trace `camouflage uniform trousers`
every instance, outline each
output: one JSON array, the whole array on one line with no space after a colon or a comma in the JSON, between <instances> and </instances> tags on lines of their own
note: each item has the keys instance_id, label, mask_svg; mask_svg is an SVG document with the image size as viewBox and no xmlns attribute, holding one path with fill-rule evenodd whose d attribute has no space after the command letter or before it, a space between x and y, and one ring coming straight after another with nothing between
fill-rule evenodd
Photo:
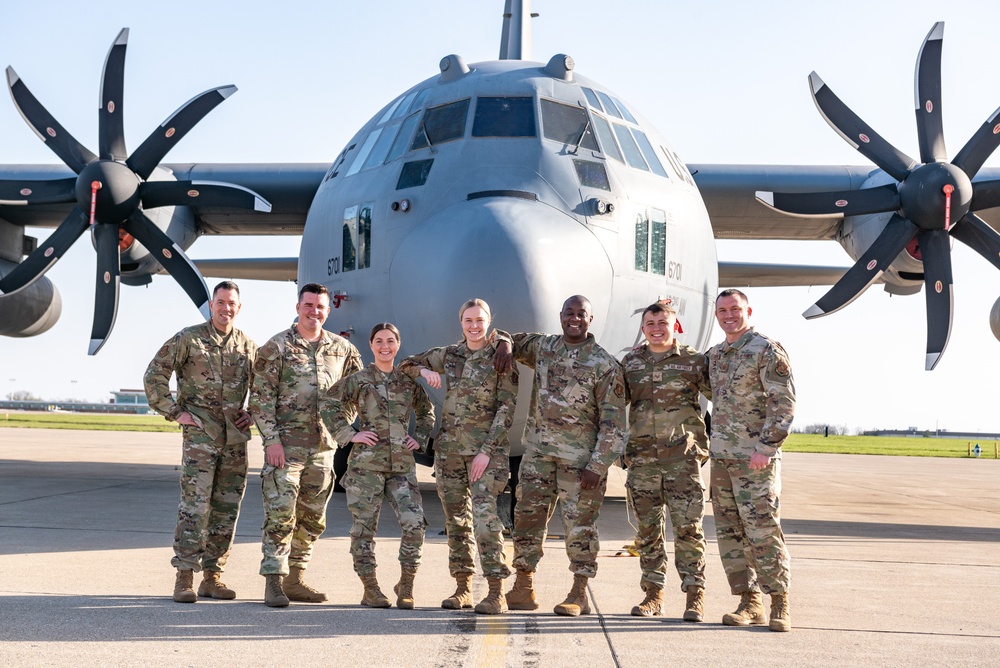
<instances>
[{"instance_id":1,"label":"camouflage uniform trousers","mask_svg":"<svg viewBox=\"0 0 1000 668\"><path fill-rule=\"evenodd\" d=\"M346 502L353 518L350 534L351 538L350 552L353 558L354 569L360 576L374 573L377 565L375 555L375 539L383 498L387 498L395 513L402 531L398 558L401 565L415 568L419 565L426 526L422 505L422 499L414 470L404 474L393 474L349 467L342 483L346 492Z\"/></svg>"},{"instance_id":2,"label":"camouflage uniform trousers","mask_svg":"<svg viewBox=\"0 0 1000 668\"><path fill-rule=\"evenodd\" d=\"M629 467L626 484L638 523L637 546L640 554L641 582L649 582L663 589L666 577L665 524L665 507L669 514L674 536L674 565L681 579L681 590L685 592L690 585L705 587L706 542L702 524L705 508L705 487L700 474L700 464L696 457L687 457L651 466Z\"/></svg>"},{"instance_id":3,"label":"camouflage uniform trousers","mask_svg":"<svg viewBox=\"0 0 1000 668\"><path fill-rule=\"evenodd\" d=\"M313 448L286 446L284 450L286 462L285 468L278 468L265 464L261 471L261 476L265 519L263 529L261 575L273 574L288 575L290 567L305 569L311 557L314 545L326 527L327 504L332 492L333 482L332 462L333 451Z\"/></svg>"},{"instance_id":4,"label":"camouflage uniform trousers","mask_svg":"<svg viewBox=\"0 0 1000 668\"><path fill-rule=\"evenodd\" d=\"M763 590L765 594L784 593L790 590L790 559L780 525L780 459L772 459L767 467L756 470L750 469L748 459L712 459L711 496L721 559L733 594Z\"/></svg>"},{"instance_id":5,"label":"camouflage uniform trousers","mask_svg":"<svg viewBox=\"0 0 1000 668\"><path fill-rule=\"evenodd\" d=\"M469 482L469 470L474 457L439 453L435 457L435 474L437 489L445 515L449 549L449 570L452 576L461 573L475 573L473 546L477 544L484 576L505 579L511 574L505 561L504 550L503 526L497 514L497 496L503 491L509 477L509 464L506 456L493 456L483 475L474 483Z\"/></svg>"},{"instance_id":6,"label":"camouflage uniform trousers","mask_svg":"<svg viewBox=\"0 0 1000 668\"><path fill-rule=\"evenodd\" d=\"M515 551L513 563L517 570L535 571L542 556L548 522L554 511L556 500L560 502L566 533L566 549L570 562L569 571L590 578L595 577L597 570L597 557L600 547L597 522L607 486L607 475L603 476L600 483L593 490L581 490L579 480L583 469L571 466L558 459L526 456L522 461L517 489L513 535Z\"/></svg>"},{"instance_id":7,"label":"camouflage uniform trousers","mask_svg":"<svg viewBox=\"0 0 1000 668\"><path fill-rule=\"evenodd\" d=\"M213 439L197 428L184 426L182 468L180 479L180 501L178 509L178 520L174 538L174 555L170 563L176 568L186 570L222 571L230 554L241 503L245 490L248 464L245 443L225 445L225 437Z\"/></svg>"}]
</instances>

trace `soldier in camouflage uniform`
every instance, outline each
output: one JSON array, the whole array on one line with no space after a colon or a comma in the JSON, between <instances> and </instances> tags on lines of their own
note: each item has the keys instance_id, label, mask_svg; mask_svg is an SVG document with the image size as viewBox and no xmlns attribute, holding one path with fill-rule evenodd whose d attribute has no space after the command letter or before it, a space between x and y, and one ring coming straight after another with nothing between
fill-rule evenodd
<instances>
[{"instance_id":1,"label":"soldier in camouflage uniform","mask_svg":"<svg viewBox=\"0 0 1000 668\"><path fill-rule=\"evenodd\" d=\"M497 513L497 497L503 490L509 478L509 444L507 436L512 421L516 394L516 374L499 375L494 368L494 346L488 337L491 318L488 305L483 300L475 299L462 304L459 316L464 338L462 343L435 349L406 358L399 366L399 371L415 378L423 377L431 387L440 388L442 373L446 379L447 387L441 423L435 442L435 479L445 515L449 549L449 571L458 584L455 593L441 603L443 608L458 609L472 607L471 578L475 571L473 549L477 544L484 574L489 584L489 595L474 608L480 614L497 614L508 611L501 584L511 573L504 559L503 527Z\"/></svg>"},{"instance_id":2,"label":"soldier in camouflage uniform","mask_svg":"<svg viewBox=\"0 0 1000 668\"><path fill-rule=\"evenodd\" d=\"M298 321L290 328L272 337L259 351L249 406L265 445L265 463L261 471L265 521L263 529L261 573L266 579L264 603L271 607L285 607L290 601L319 602L327 600L326 595L305 584L302 577L310 559L314 544L326 528L326 509L333 485L332 463L335 441L320 417L320 399L342 378L362 368L360 355L350 341L322 329L330 308L329 291L320 284L307 284L301 288L297 305Z\"/></svg>"},{"instance_id":3,"label":"soldier in camouflage uniform","mask_svg":"<svg viewBox=\"0 0 1000 668\"><path fill-rule=\"evenodd\" d=\"M706 357L673 337L677 311L668 302L651 304L642 314L642 331L647 341L622 359L629 399L629 440L624 454L628 473L626 484L638 523L637 546L640 554L641 584L646 598L630 612L636 616L657 616L661 614L666 571L665 536L665 506L668 512L674 535L675 565L687 598L683 619L700 623L703 619L706 544L702 524L705 507L705 488L700 473L700 465L708 459L708 440L699 400L701 394L711 395L707 380Z\"/></svg>"},{"instance_id":4,"label":"soldier in camouflage uniform","mask_svg":"<svg viewBox=\"0 0 1000 668\"><path fill-rule=\"evenodd\" d=\"M794 413L795 391L788 356L780 344L754 331L748 320L752 312L745 295L737 290L723 290L716 301L716 317L727 338L707 352L713 400L711 447L712 468L711 491L720 553L732 593L742 597L737 610L724 616L723 623L729 625L764 624L766 619L760 590L771 596L770 631L789 631L791 627L789 604L790 560L780 525L780 448L789 433Z\"/></svg>"},{"instance_id":5,"label":"soldier in camouflage uniform","mask_svg":"<svg viewBox=\"0 0 1000 668\"><path fill-rule=\"evenodd\" d=\"M355 569L365 587L361 605L373 607L390 607L389 601L381 591L376 578L375 537L383 498L387 498L395 512L402 531L399 553L401 577L394 590L397 595L397 608L413 609L413 582L420 560L426 525L412 451L425 449L434 425L434 410L425 392L417 382L394 367L394 361L401 341L398 329L390 323L379 323L371 331L370 344L376 360L373 364L338 383L324 403L323 417L340 443L354 442L343 481L347 504L353 518L350 549ZM414 436L408 434L411 413L415 416ZM356 415L359 421L359 431L353 425Z\"/></svg>"},{"instance_id":6,"label":"soldier in camouflage uniform","mask_svg":"<svg viewBox=\"0 0 1000 668\"><path fill-rule=\"evenodd\" d=\"M241 306L239 288L234 282L224 281L215 287L210 305L212 320L182 330L164 344L148 366L144 376L144 384L149 405L167 419L182 424L183 440L181 490L172 564L177 570L173 599L178 602L195 602L198 596L233 600L237 594L220 581L220 577L230 553L247 475L246 443L250 436L250 415L243 409L250 383L257 346L241 331L232 326ZM196 595L193 588L193 572L203 570L203 580ZM169 386L171 374L177 375L177 397L172 396Z\"/></svg>"},{"instance_id":7,"label":"soldier in camouflage uniform","mask_svg":"<svg viewBox=\"0 0 1000 668\"><path fill-rule=\"evenodd\" d=\"M563 335L513 334L513 358L534 370L535 374L525 438L525 453L521 464L514 523L514 564L517 574L514 587L506 594L510 609L533 610L539 606L533 589L533 574L541 557L548 523L558 497L566 529L566 548L575 581L565 601L554 608L556 614L574 616L590 613L586 589L588 579L596 575L600 543L596 524L605 493L608 467L622 454L627 438L625 412L625 389L621 366L615 358L598 345L588 330L593 318L589 300L579 295L567 298L560 313Z\"/></svg>"}]
</instances>

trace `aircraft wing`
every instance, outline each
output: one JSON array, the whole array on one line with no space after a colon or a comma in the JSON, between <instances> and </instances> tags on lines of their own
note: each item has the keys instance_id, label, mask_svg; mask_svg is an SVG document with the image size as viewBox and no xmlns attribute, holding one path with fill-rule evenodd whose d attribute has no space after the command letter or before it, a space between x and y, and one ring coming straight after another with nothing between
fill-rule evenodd
<instances>
[{"instance_id":1,"label":"aircraft wing","mask_svg":"<svg viewBox=\"0 0 1000 668\"><path fill-rule=\"evenodd\" d=\"M717 239L757 240L761 239L806 240L835 239L844 216L792 216L772 209L756 200L756 191L791 193L828 192L858 190L875 167L847 166L732 165L703 164L688 166L704 199ZM991 227L1000 232L1000 207L976 211ZM1000 180L1000 169L983 168L974 181Z\"/></svg>"},{"instance_id":2,"label":"aircraft wing","mask_svg":"<svg viewBox=\"0 0 1000 668\"><path fill-rule=\"evenodd\" d=\"M214 207L191 206L199 231L204 234L237 235L301 235L310 204L329 166L324 163L269 163L251 164L195 163L161 165L172 172L177 180L230 183L245 187L259 194L273 206L270 213ZM22 206L0 203L0 218L16 225L53 228L62 223L73 206L64 204ZM66 166L44 165L10 165L0 168L0 180L19 180L32 181L65 179L76 176Z\"/></svg>"},{"instance_id":3,"label":"aircraft wing","mask_svg":"<svg viewBox=\"0 0 1000 668\"><path fill-rule=\"evenodd\" d=\"M203 277L233 279L244 279L286 281L296 281L297 275L298 257L286 257L284 258L242 258L220 259L191 259Z\"/></svg>"},{"instance_id":4,"label":"aircraft wing","mask_svg":"<svg viewBox=\"0 0 1000 668\"><path fill-rule=\"evenodd\" d=\"M846 266L819 266L731 262L719 261L718 266L720 288L758 287L775 287L829 285L835 284L850 267Z\"/></svg>"}]
</instances>

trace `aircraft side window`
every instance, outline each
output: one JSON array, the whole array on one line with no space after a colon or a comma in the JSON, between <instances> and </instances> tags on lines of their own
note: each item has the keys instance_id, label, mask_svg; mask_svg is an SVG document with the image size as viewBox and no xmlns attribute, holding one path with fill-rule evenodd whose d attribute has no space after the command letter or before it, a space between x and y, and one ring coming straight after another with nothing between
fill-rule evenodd
<instances>
[{"instance_id":1,"label":"aircraft side window","mask_svg":"<svg viewBox=\"0 0 1000 668\"><path fill-rule=\"evenodd\" d=\"M358 214L358 233L357 237L358 241L357 262L358 269L367 268L371 266L371 224L372 212L374 204L369 202L361 205Z\"/></svg>"},{"instance_id":2,"label":"aircraft side window","mask_svg":"<svg viewBox=\"0 0 1000 668\"><path fill-rule=\"evenodd\" d=\"M366 137L353 162L347 172L345 176L351 176L357 173L365 163L369 155L383 131L383 128L378 128L373 131Z\"/></svg>"},{"instance_id":3,"label":"aircraft side window","mask_svg":"<svg viewBox=\"0 0 1000 668\"><path fill-rule=\"evenodd\" d=\"M427 95L429 89L423 89L416 92L413 100L408 109L400 109L396 116L401 116L405 113L419 110L422 106Z\"/></svg>"},{"instance_id":4,"label":"aircraft side window","mask_svg":"<svg viewBox=\"0 0 1000 668\"><path fill-rule=\"evenodd\" d=\"M432 146L464 137L470 103L470 99L466 99L426 109L410 150Z\"/></svg>"},{"instance_id":5,"label":"aircraft side window","mask_svg":"<svg viewBox=\"0 0 1000 668\"><path fill-rule=\"evenodd\" d=\"M411 136L419 118L419 115L415 113L410 116L402 123L394 141L385 160L386 164L400 157L405 151Z\"/></svg>"},{"instance_id":6,"label":"aircraft side window","mask_svg":"<svg viewBox=\"0 0 1000 668\"><path fill-rule=\"evenodd\" d=\"M581 160L574 160L577 175L581 185L588 187L602 189L607 191L611 190L608 176L603 164L596 162Z\"/></svg>"},{"instance_id":7,"label":"aircraft side window","mask_svg":"<svg viewBox=\"0 0 1000 668\"><path fill-rule=\"evenodd\" d=\"M615 134L618 139L626 160L627 164L635 168L649 171L649 167L647 166L639 148L627 127L619 124L613 124Z\"/></svg>"},{"instance_id":8,"label":"aircraft side window","mask_svg":"<svg viewBox=\"0 0 1000 668\"><path fill-rule=\"evenodd\" d=\"M644 272L648 271L649 264L648 260L649 246L649 220L644 212L637 214L635 229L635 269Z\"/></svg>"},{"instance_id":9,"label":"aircraft side window","mask_svg":"<svg viewBox=\"0 0 1000 668\"><path fill-rule=\"evenodd\" d=\"M386 110L380 118L377 125L381 125L389 121L396 116L400 107L403 106L404 100L407 102L406 106L408 106L408 102L412 98L413 92L406 96L401 96L394 101Z\"/></svg>"},{"instance_id":10,"label":"aircraft side window","mask_svg":"<svg viewBox=\"0 0 1000 668\"><path fill-rule=\"evenodd\" d=\"M400 126L399 124L392 124L382 128L381 133L378 138L364 163L362 169L369 169L383 164L389 149L395 138Z\"/></svg>"},{"instance_id":11,"label":"aircraft side window","mask_svg":"<svg viewBox=\"0 0 1000 668\"><path fill-rule=\"evenodd\" d=\"M602 117L594 115L593 120L597 135L600 140L603 150L605 154L620 162L624 162L624 159L618 147L609 123Z\"/></svg>"},{"instance_id":12,"label":"aircraft side window","mask_svg":"<svg viewBox=\"0 0 1000 668\"><path fill-rule=\"evenodd\" d=\"M651 214L651 227L650 258L651 272L660 275L665 275L666 271L665 253L666 239L666 221L664 211L657 209L652 209Z\"/></svg>"},{"instance_id":13,"label":"aircraft side window","mask_svg":"<svg viewBox=\"0 0 1000 668\"><path fill-rule=\"evenodd\" d=\"M549 100L541 99L541 108L543 132L544 137L576 148L580 147L598 152L599 148L593 132L593 127L586 109L582 107L564 104Z\"/></svg>"},{"instance_id":14,"label":"aircraft side window","mask_svg":"<svg viewBox=\"0 0 1000 668\"><path fill-rule=\"evenodd\" d=\"M397 183L396 190L399 190L424 185L428 177L433 163L433 159L425 159L427 160L412 161L404 164Z\"/></svg>"},{"instance_id":15,"label":"aircraft side window","mask_svg":"<svg viewBox=\"0 0 1000 668\"><path fill-rule=\"evenodd\" d=\"M616 106L612 98L605 93L597 91L598 96L602 102L607 113L617 118L625 120L623 116Z\"/></svg>"},{"instance_id":16,"label":"aircraft side window","mask_svg":"<svg viewBox=\"0 0 1000 668\"><path fill-rule=\"evenodd\" d=\"M649 166L655 174L665 177L667 177L667 174L657 157L654 149L647 136L641 131L633 128L632 133L637 142L639 147Z\"/></svg>"},{"instance_id":17,"label":"aircraft side window","mask_svg":"<svg viewBox=\"0 0 1000 668\"><path fill-rule=\"evenodd\" d=\"M342 232L342 263L341 270L344 272L352 271L356 268L357 248L357 236L356 223L359 206L354 205L346 208L344 212Z\"/></svg>"},{"instance_id":18,"label":"aircraft side window","mask_svg":"<svg viewBox=\"0 0 1000 668\"><path fill-rule=\"evenodd\" d=\"M536 137L534 105L532 97L478 97L476 104L472 133L472 137Z\"/></svg>"},{"instance_id":19,"label":"aircraft side window","mask_svg":"<svg viewBox=\"0 0 1000 668\"><path fill-rule=\"evenodd\" d=\"M583 87L582 89L591 107L595 108L603 112L603 108L597 96L591 88Z\"/></svg>"},{"instance_id":20,"label":"aircraft side window","mask_svg":"<svg viewBox=\"0 0 1000 668\"><path fill-rule=\"evenodd\" d=\"M635 125L638 125L638 123L622 102L616 98L609 98L613 101L617 108L621 113L625 120Z\"/></svg>"}]
</instances>

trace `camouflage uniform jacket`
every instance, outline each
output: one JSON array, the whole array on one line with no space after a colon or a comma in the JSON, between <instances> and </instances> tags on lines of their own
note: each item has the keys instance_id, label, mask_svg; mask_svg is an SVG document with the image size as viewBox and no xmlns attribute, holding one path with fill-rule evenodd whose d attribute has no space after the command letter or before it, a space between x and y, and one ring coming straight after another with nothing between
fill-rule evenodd
<instances>
[{"instance_id":1,"label":"camouflage uniform jacket","mask_svg":"<svg viewBox=\"0 0 1000 668\"><path fill-rule=\"evenodd\" d=\"M708 458L708 439L699 400L699 394L711 395L708 383L706 357L691 347L674 340L671 348L657 361L646 343L629 352L622 360L628 394L629 412L629 439L625 453L626 466L653 465L690 456L696 457L703 461Z\"/></svg>"},{"instance_id":2,"label":"camouflage uniform jacket","mask_svg":"<svg viewBox=\"0 0 1000 668\"><path fill-rule=\"evenodd\" d=\"M707 351L709 377L713 395L711 454L713 458L749 459L754 451L769 457L780 457L780 447L789 434L795 407L795 388L787 354L779 343L757 333L751 328L734 344L724 341Z\"/></svg>"},{"instance_id":3,"label":"camouflage uniform jacket","mask_svg":"<svg viewBox=\"0 0 1000 668\"><path fill-rule=\"evenodd\" d=\"M221 335L210 320L182 330L164 344L149 364L144 375L144 385L149 405L168 420L174 421L183 412L189 412L211 439L225 438L226 444L243 443L250 439L250 431L240 431L233 422L236 412L243 407L250 384L257 347L253 341L237 328L228 335ZM174 372L177 377L177 398L172 397L169 386L170 377Z\"/></svg>"},{"instance_id":4,"label":"camouflage uniform jacket","mask_svg":"<svg viewBox=\"0 0 1000 668\"><path fill-rule=\"evenodd\" d=\"M426 451L427 443L434 425L434 409L424 390L415 380L395 369L386 375L373 364L340 381L323 401L323 416L339 443L347 443L360 431L372 431L378 435L378 442L373 446L354 444L349 461L352 468L397 474L412 472L415 465L412 453L406 446L411 410L416 416L413 438L421 445L421 451ZM359 419L360 429L355 429L353 425L356 414Z\"/></svg>"},{"instance_id":5,"label":"camouflage uniform jacket","mask_svg":"<svg viewBox=\"0 0 1000 668\"><path fill-rule=\"evenodd\" d=\"M321 339L314 344L303 339L293 324L291 328L272 337L258 352L250 401L250 410L261 433L264 447L276 444L330 450L336 448L336 443L320 417L320 397L327 394L337 381L363 368L357 348L344 338L324 330Z\"/></svg>"},{"instance_id":6,"label":"camouflage uniform jacket","mask_svg":"<svg viewBox=\"0 0 1000 668\"><path fill-rule=\"evenodd\" d=\"M535 375L525 435L526 456L552 457L563 460L570 466L588 469L601 476L622 453L627 439L624 380L621 366L614 357L597 344L593 336L589 334L585 343L567 346L561 335L529 334L513 334L513 354L517 361L534 369Z\"/></svg>"},{"instance_id":7,"label":"camouflage uniform jacket","mask_svg":"<svg viewBox=\"0 0 1000 668\"><path fill-rule=\"evenodd\" d=\"M492 458L498 455L505 457L509 454L508 432L512 423L516 393L514 373L499 377L493 366L494 346L489 344L474 352L464 343L434 349L407 358L399 364L399 371L415 379L419 379L421 370L428 369L445 375L447 386L440 427L435 440L435 451L464 456L473 456L482 453Z\"/></svg>"}]
</instances>

